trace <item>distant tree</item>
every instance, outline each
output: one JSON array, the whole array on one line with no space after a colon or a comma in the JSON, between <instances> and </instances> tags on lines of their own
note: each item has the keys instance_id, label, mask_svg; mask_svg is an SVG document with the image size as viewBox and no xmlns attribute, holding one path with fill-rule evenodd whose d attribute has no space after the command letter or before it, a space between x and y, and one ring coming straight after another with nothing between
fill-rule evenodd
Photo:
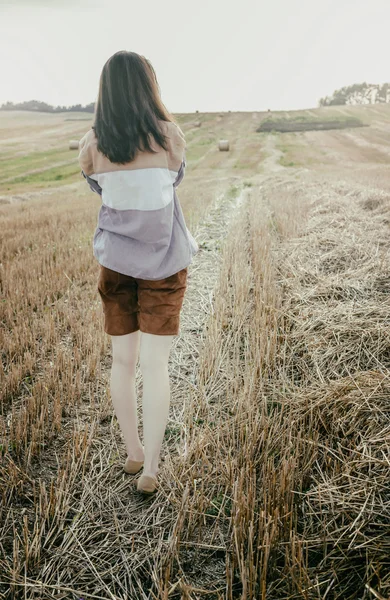
<instances>
[{"instance_id":1,"label":"distant tree","mask_svg":"<svg viewBox=\"0 0 390 600\"><path fill-rule=\"evenodd\" d=\"M36 100L32 100L19 103L8 102L4 103L0 106L0 110L8 111L13 110L21 110L32 111L47 112L51 113L66 112L81 112L94 113L95 103L91 103L84 106L80 104L73 105L68 107L64 106L60 106L54 107L44 102Z\"/></svg>"},{"instance_id":2,"label":"distant tree","mask_svg":"<svg viewBox=\"0 0 390 600\"><path fill-rule=\"evenodd\" d=\"M364 83L346 86L334 92L331 96L327 96L319 100L319 106L343 105L350 104L370 104L374 98L374 102L388 102L389 96L390 84L386 83L382 85L378 84L367 84L367 82L362 82Z\"/></svg>"}]
</instances>

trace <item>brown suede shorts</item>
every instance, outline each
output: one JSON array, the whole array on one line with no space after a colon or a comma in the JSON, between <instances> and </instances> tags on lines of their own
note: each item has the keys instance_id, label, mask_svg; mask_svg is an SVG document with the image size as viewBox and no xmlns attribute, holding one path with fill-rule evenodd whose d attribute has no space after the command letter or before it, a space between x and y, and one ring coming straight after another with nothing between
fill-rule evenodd
<instances>
[{"instance_id":1,"label":"brown suede shorts","mask_svg":"<svg viewBox=\"0 0 390 600\"><path fill-rule=\"evenodd\" d=\"M139 330L143 332L159 335L179 335L180 314L187 285L187 267L164 279L158 280L146 280L119 273L99 264L100 268L98 283L98 291L102 301L104 317L104 331L110 335L125 335Z\"/></svg>"}]
</instances>

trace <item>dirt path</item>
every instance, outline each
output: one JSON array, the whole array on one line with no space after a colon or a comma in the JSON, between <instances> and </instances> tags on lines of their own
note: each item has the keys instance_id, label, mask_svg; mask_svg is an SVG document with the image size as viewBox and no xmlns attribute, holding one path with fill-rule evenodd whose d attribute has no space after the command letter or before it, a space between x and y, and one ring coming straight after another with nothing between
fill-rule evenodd
<instances>
[{"instance_id":1,"label":"dirt path","mask_svg":"<svg viewBox=\"0 0 390 600\"><path fill-rule=\"evenodd\" d=\"M193 232L200 249L189 269L188 284L181 315L181 335L175 338L171 354L172 405L180 410L185 410L186 402L190 397L191 391L196 382L198 362L201 349L205 321L213 309L214 287L217 281L220 267L220 250L230 227L234 227L234 219L240 205L248 191L248 188L242 188L237 196L229 199L222 194L217 197L207 217Z\"/></svg>"},{"instance_id":2,"label":"dirt path","mask_svg":"<svg viewBox=\"0 0 390 600\"><path fill-rule=\"evenodd\" d=\"M282 151L276 148L276 138L272 135L268 135L266 139L265 150L268 155L266 159L263 162L263 168L265 172L280 172L286 169L279 163L280 159L283 155Z\"/></svg>"}]
</instances>

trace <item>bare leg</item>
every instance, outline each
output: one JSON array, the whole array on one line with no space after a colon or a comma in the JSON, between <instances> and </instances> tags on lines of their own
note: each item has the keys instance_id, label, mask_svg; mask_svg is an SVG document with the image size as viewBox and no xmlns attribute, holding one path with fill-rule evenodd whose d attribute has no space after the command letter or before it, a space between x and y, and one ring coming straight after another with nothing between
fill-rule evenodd
<instances>
[{"instance_id":1,"label":"bare leg","mask_svg":"<svg viewBox=\"0 0 390 600\"><path fill-rule=\"evenodd\" d=\"M142 332L140 348L140 366L143 378L143 426L145 453L145 460L143 470L143 474L156 477L158 470L159 459L168 417L170 401L170 385L168 369L168 360L174 335L156 335Z\"/></svg>"},{"instance_id":2,"label":"bare leg","mask_svg":"<svg viewBox=\"0 0 390 600\"><path fill-rule=\"evenodd\" d=\"M112 352L113 358L111 371L110 386L111 396L115 411L125 442L128 455L132 460L141 461L144 459L144 451L138 433L138 422L135 380L137 363L140 343L140 330L129 334L117 336L111 336L112 344Z\"/></svg>"}]
</instances>

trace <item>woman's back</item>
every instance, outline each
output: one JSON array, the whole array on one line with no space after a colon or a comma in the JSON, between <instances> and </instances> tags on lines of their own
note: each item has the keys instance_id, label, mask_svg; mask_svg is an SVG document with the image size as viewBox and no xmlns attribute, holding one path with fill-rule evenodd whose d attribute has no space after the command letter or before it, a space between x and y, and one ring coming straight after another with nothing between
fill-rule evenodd
<instances>
[{"instance_id":1,"label":"woman's back","mask_svg":"<svg viewBox=\"0 0 390 600\"><path fill-rule=\"evenodd\" d=\"M152 136L149 137L150 145L154 152L138 150L133 160L124 164L112 162L98 150L98 142L94 129L87 132L80 142L79 162L83 174L92 189L103 198L93 242L94 255L101 265L124 274L145 279L157 280L170 276L190 264L199 247L187 228L176 192L176 188L183 178L186 164L185 157L185 139L182 131L174 122L158 120L167 141L167 150L158 145Z\"/></svg>"}]
</instances>

